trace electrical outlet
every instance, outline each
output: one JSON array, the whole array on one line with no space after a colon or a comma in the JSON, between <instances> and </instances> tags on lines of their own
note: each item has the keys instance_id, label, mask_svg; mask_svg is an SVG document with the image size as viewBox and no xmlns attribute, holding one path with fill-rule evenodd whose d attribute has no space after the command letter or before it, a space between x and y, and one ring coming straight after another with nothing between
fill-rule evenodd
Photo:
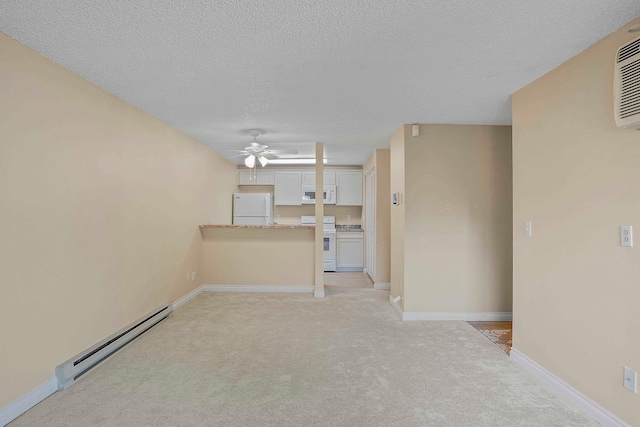
<instances>
[{"instance_id":1,"label":"electrical outlet","mask_svg":"<svg viewBox=\"0 0 640 427\"><path fill-rule=\"evenodd\" d=\"M620 245L626 247L633 247L633 243L632 226L620 226Z\"/></svg>"},{"instance_id":2,"label":"electrical outlet","mask_svg":"<svg viewBox=\"0 0 640 427\"><path fill-rule=\"evenodd\" d=\"M530 221L526 221L528 222L525 222L525 232L526 236L532 236L532 224Z\"/></svg>"},{"instance_id":3,"label":"electrical outlet","mask_svg":"<svg viewBox=\"0 0 640 427\"><path fill-rule=\"evenodd\" d=\"M191 276L191 280L195 280L197 277L197 273L194 269L194 271L192 271Z\"/></svg>"},{"instance_id":4,"label":"electrical outlet","mask_svg":"<svg viewBox=\"0 0 640 427\"><path fill-rule=\"evenodd\" d=\"M637 393L637 375L636 371L626 367L624 367L624 387L628 389L634 393Z\"/></svg>"}]
</instances>

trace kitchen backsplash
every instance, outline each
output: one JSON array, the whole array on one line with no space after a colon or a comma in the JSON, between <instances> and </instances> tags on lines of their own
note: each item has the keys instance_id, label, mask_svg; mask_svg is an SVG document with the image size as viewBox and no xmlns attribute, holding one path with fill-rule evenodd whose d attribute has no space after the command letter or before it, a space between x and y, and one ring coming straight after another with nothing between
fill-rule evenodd
<instances>
[{"instance_id":1,"label":"kitchen backsplash","mask_svg":"<svg viewBox=\"0 0 640 427\"><path fill-rule=\"evenodd\" d=\"M358 225L362 224L362 207L356 206L342 206L324 205L324 216L336 216L336 224L353 225ZM274 219L277 224L300 224L300 216L311 216L315 214L315 208L312 204L308 206L275 206Z\"/></svg>"},{"instance_id":2,"label":"kitchen backsplash","mask_svg":"<svg viewBox=\"0 0 640 427\"><path fill-rule=\"evenodd\" d=\"M350 231L361 231L363 230L361 225L360 224L356 225L351 224L353 225L336 225L336 230L337 232Z\"/></svg>"}]
</instances>

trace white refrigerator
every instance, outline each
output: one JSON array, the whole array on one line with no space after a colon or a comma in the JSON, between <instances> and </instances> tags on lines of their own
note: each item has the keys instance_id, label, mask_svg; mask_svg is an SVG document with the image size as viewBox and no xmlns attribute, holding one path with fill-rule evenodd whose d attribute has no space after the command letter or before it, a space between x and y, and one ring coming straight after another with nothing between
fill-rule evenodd
<instances>
[{"instance_id":1,"label":"white refrigerator","mask_svg":"<svg viewBox=\"0 0 640 427\"><path fill-rule=\"evenodd\" d=\"M267 193L234 193L233 198L233 225L273 225L273 207L271 194Z\"/></svg>"}]
</instances>

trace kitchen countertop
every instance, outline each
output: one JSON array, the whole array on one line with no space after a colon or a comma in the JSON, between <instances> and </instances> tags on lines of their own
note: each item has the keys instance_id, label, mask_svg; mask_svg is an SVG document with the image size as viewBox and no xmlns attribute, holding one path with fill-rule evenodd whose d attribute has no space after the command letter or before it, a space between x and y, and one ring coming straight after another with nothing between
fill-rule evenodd
<instances>
[{"instance_id":1,"label":"kitchen countertop","mask_svg":"<svg viewBox=\"0 0 640 427\"><path fill-rule=\"evenodd\" d=\"M336 225L336 232L362 232L364 231L361 227L360 225Z\"/></svg>"},{"instance_id":2,"label":"kitchen countertop","mask_svg":"<svg viewBox=\"0 0 640 427\"><path fill-rule=\"evenodd\" d=\"M200 229L209 228L218 228L241 229L315 229L315 225L231 225L209 224L199 225Z\"/></svg>"}]
</instances>

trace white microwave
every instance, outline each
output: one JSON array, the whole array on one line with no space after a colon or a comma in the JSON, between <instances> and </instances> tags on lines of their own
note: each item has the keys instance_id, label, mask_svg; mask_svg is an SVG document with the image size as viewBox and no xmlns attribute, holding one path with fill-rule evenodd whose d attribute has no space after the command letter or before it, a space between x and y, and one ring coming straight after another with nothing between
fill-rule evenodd
<instances>
[{"instance_id":1,"label":"white microwave","mask_svg":"<svg viewBox=\"0 0 640 427\"><path fill-rule=\"evenodd\" d=\"M309 185L302 185L302 204L315 204L316 200L316 191L315 186ZM323 188L323 204L336 204L336 185L324 185Z\"/></svg>"}]
</instances>

